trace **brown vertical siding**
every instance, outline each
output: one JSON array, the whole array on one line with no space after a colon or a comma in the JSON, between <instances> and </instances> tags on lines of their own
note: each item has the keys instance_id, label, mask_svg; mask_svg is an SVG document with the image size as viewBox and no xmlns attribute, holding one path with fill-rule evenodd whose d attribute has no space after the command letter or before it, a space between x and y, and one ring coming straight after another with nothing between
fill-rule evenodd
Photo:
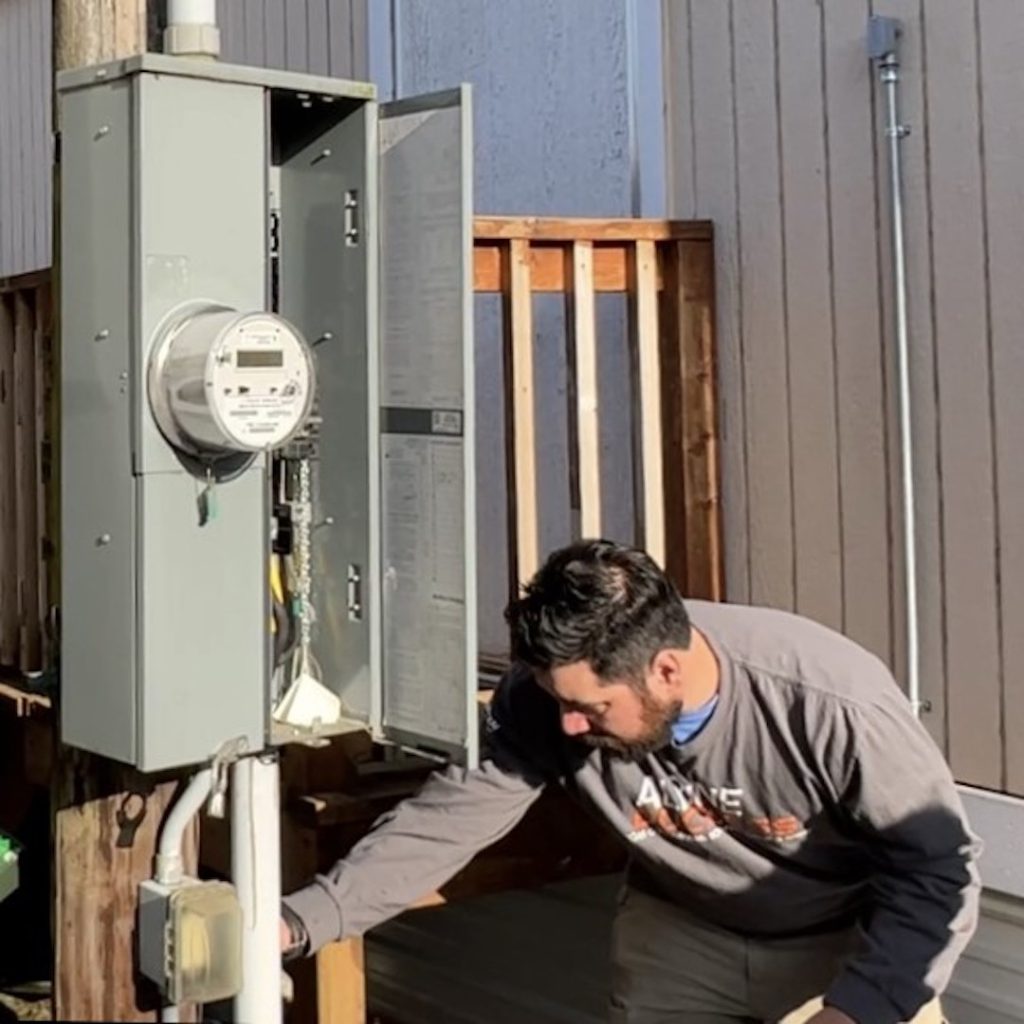
<instances>
[{"instance_id":1,"label":"brown vertical siding","mask_svg":"<svg viewBox=\"0 0 1024 1024\"><path fill-rule=\"evenodd\" d=\"M1024 665L1024 629L1020 628L1024 599L1024 463L1019 446L1024 436L1024 293L1021 280L1024 267L1024 131L1021 127L1021 113L1024 109L1024 76L1021 72L1021 55L1024 51L1024 14L1016 0L988 0L979 10L980 92L984 156L990 342L992 363L993 428L995 445L996 514L999 564L1003 706L1002 715L1008 788L1024 793L1024 748L1020 731L1024 721L1024 694L1020 666Z\"/></svg>"},{"instance_id":2,"label":"brown vertical siding","mask_svg":"<svg viewBox=\"0 0 1024 1024\"><path fill-rule=\"evenodd\" d=\"M1024 134L1017 114L1024 101L1018 58L1024 38L1024 7L1012 0L784 0L755 4L731 0L681 0L666 5L672 214L713 218L716 226L727 572L730 597L794 609L841 627L903 671L905 630L889 223L888 176L883 101L863 49L868 14L892 14L904 20L902 104L913 134L904 142L924 696L932 706L924 717L963 782L1024 794L1024 760L1014 739L1024 700L1016 669L1024 655L1024 465L1012 446L1024 429L1021 265L1024 260Z\"/></svg>"}]
</instances>

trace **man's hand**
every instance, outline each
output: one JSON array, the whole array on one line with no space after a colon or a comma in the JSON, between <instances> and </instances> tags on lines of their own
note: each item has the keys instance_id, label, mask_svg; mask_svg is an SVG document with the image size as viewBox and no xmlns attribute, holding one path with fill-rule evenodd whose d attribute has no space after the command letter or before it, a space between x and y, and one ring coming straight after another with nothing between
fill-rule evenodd
<instances>
[{"instance_id":1,"label":"man's hand","mask_svg":"<svg viewBox=\"0 0 1024 1024\"><path fill-rule=\"evenodd\" d=\"M825 1007L807 1020L806 1024L858 1024L858 1022L841 1011L832 1007Z\"/></svg>"}]
</instances>

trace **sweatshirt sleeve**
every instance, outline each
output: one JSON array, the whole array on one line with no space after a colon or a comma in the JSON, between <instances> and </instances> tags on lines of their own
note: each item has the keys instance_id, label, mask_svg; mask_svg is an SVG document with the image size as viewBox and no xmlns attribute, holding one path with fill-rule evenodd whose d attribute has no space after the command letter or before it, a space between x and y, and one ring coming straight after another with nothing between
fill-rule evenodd
<instances>
[{"instance_id":1,"label":"sweatshirt sleeve","mask_svg":"<svg viewBox=\"0 0 1024 1024\"><path fill-rule=\"evenodd\" d=\"M980 884L976 861L981 847L970 831L951 773L937 747L900 697L881 706L843 709L837 728L834 779L841 780L841 797L851 825L874 864L872 907L864 923L861 948L830 988L824 1001L862 1024L893 1024L912 1019L923 1006L945 990L955 964L977 925Z\"/></svg>"},{"instance_id":2,"label":"sweatshirt sleeve","mask_svg":"<svg viewBox=\"0 0 1024 1024\"><path fill-rule=\"evenodd\" d=\"M283 900L286 910L300 924L307 938L305 953L311 954L326 943L359 935L399 913L448 880L478 853L510 831L538 796L547 778L543 769L529 758L526 748L515 740L515 728L509 719L509 694L499 689L488 723L491 751L478 769L467 770L455 767L434 774L416 796L406 800L381 817L368 835L328 871Z\"/></svg>"}]
</instances>

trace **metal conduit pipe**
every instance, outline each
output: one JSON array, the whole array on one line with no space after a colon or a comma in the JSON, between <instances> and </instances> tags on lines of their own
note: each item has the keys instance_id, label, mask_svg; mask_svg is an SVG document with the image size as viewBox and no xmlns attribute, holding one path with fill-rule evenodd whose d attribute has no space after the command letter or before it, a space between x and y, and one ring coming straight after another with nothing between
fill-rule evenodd
<instances>
[{"instance_id":1,"label":"metal conduit pipe","mask_svg":"<svg viewBox=\"0 0 1024 1024\"><path fill-rule=\"evenodd\" d=\"M190 781L185 791L173 807L161 831L156 858L155 875L157 881L165 885L175 885L181 882L184 874L184 860L182 850L185 832L211 793L213 785L213 769L205 768L196 773ZM160 1009L160 1018L163 1024L172 1024L180 1019L179 1008L174 1005L166 1005Z\"/></svg>"},{"instance_id":2,"label":"metal conduit pipe","mask_svg":"<svg viewBox=\"0 0 1024 1024\"><path fill-rule=\"evenodd\" d=\"M280 1024L283 1015L280 934L279 930L281 893L279 767L277 757L273 755L244 757L232 765L231 809L232 878L242 910L242 988L235 1000L235 1019L250 1024Z\"/></svg>"},{"instance_id":3,"label":"metal conduit pipe","mask_svg":"<svg viewBox=\"0 0 1024 1024\"><path fill-rule=\"evenodd\" d=\"M167 23L163 36L165 53L174 55L216 58L220 52L220 40L216 14L216 0L167 0Z\"/></svg>"},{"instance_id":4,"label":"metal conduit pipe","mask_svg":"<svg viewBox=\"0 0 1024 1024\"><path fill-rule=\"evenodd\" d=\"M915 490L913 468L912 401L910 381L910 366L901 143L911 130L900 119L898 87L900 79L899 40L903 27L897 19L873 16L868 24L868 56L877 65L886 100L886 120L885 133L888 148L895 332L897 362L902 504L902 528L905 556L906 644L906 681L908 697L916 714L929 709L928 703L922 701L920 683L920 643L916 532Z\"/></svg>"}]
</instances>

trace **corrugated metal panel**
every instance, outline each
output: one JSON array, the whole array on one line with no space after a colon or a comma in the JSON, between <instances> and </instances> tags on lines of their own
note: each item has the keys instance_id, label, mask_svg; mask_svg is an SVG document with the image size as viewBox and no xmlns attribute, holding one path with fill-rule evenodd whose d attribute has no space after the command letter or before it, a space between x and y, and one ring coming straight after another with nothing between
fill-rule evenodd
<instances>
[{"instance_id":1,"label":"corrugated metal panel","mask_svg":"<svg viewBox=\"0 0 1024 1024\"><path fill-rule=\"evenodd\" d=\"M51 5L45 0L5 0L0 5L0 277L12 276L44 268L50 261L51 190L50 137L50 85Z\"/></svg>"},{"instance_id":2,"label":"corrugated metal panel","mask_svg":"<svg viewBox=\"0 0 1024 1024\"><path fill-rule=\"evenodd\" d=\"M1021 1024L1024 1020L1024 902L988 895L983 902L981 922L975 938L959 964L945 1003L945 1009L950 1020L959 1024Z\"/></svg>"},{"instance_id":3,"label":"corrugated metal panel","mask_svg":"<svg viewBox=\"0 0 1024 1024\"><path fill-rule=\"evenodd\" d=\"M882 105L863 44L869 13L896 15L904 21L902 103L912 133L904 144L921 601L923 687L933 710L924 719L964 782L1024 794L1024 759L1014 724L1024 706L1014 669L1024 655L1024 470L1012 444L1023 428L1024 350L1019 343L1024 296L1018 278L1024 251L1024 137L1016 113L1024 99L1018 56L1024 41L1024 10L1013 0L843 0L779 0L773 5L726 0L683 0L666 5L673 214L714 219L716 228L727 574L731 599L784 606L839 626L898 667L904 660L903 554L899 536L900 503L886 158Z\"/></svg>"},{"instance_id":4,"label":"corrugated metal panel","mask_svg":"<svg viewBox=\"0 0 1024 1024\"><path fill-rule=\"evenodd\" d=\"M366 0L217 0L218 16L222 37L222 58L229 62L309 72L359 80L366 77Z\"/></svg>"}]
</instances>

